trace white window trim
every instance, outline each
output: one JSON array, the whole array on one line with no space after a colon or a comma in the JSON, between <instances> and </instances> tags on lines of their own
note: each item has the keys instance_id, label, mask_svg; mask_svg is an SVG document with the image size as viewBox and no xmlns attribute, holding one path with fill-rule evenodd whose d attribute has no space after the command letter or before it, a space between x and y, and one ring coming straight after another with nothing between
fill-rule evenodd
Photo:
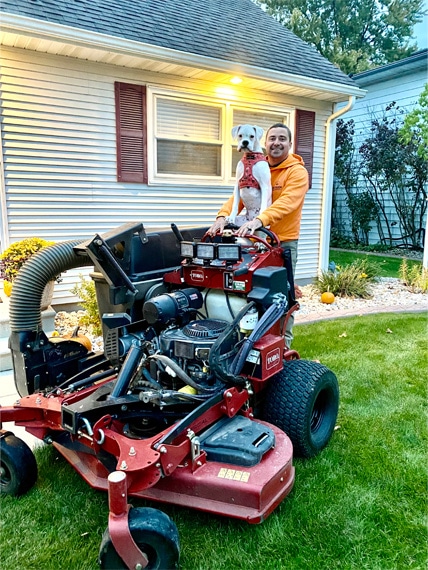
<instances>
[{"instance_id":1,"label":"white window trim","mask_svg":"<svg viewBox=\"0 0 428 570\"><path fill-rule=\"evenodd\" d=\"M260 111L264 113L283 116L292 133L294 130L295 108L239 102L231 102L201 94L197 92L184 92L146 85L147 102L147 133L148 185L185 184L203 186L232 186L235 181L235 176L229 176L232 166L230 148L234 143L231 134L234 109L246 112ZM209 176L170 174L162 174L156 173L157 163L156 126L156 99L166 97L171 99L191 101L195 103L218 107L221 109L221 135L220 142L222 146L221 159L221 176Z\"/></svg>"}]
</instances>

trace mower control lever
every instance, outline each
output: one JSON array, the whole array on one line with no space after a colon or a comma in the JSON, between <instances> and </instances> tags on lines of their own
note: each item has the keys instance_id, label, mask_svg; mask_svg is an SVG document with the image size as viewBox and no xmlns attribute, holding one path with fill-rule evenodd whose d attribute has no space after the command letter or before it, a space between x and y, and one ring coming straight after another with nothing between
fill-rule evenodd
<instances>
[{"instance_id":1,"label":"mower control lever","mask_svg":"<svg viewBox=\"0 0 428 570\"><path fill-rule=\"evenodd\" d=\"M185 241L180 231L175 223L171 223L171 228L174 234L178 241L179 242Z\"/></svg>"}]
</instances>

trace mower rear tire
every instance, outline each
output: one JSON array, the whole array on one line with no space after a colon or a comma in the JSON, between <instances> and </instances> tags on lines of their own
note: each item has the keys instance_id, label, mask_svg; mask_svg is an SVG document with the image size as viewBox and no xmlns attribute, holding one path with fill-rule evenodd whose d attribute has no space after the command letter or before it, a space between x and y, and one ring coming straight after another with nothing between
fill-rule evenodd
<instances>
[{"instance_id":1,"label":"mower rear tire","mask_svg":"<svg viewBox=\"0 0 428 570\"><path fill-rule=\"evenodd\" d=\"M15 496L23 495L30 490L36 482L38 473L37 464L33 453L28 445L23 441L12 433L8 432L0 434L0 494Z\"/></svg>"},{"instance_id":2,"label":"mower rear tire","mask_svg":"<svg viewBox=\"0 0 428 570\"><path fill-rule=\"evenodd\" d=\"M322 364L311 361L301 360L284 361L284 367L282 371L272 378L267 389L263 412L263 419L275 425L284 431L292 441L294 456L299 457L310 458L316 456L328 443L334 430L338 412L339 402L339 388L337 379L334 373Z\"/></svg>"},{"instance_id":3,"label":"mower rear tire","mask_svg":"<svg viewBox=\"0 0 428 570\"><path fill-rule=\"evenodd\" d=\"M128 515L129 527L132 537L139 548L148 558L146 569L168 570L177 568L180 555L178 530L174 522L164 513L158 509L148 508L131 508ZM107 527L102 539L99 555L99 564L101 568L107 570L126 569L127 567L116 551L112 542L108 528Z\"/></svg>"}]
</instances>

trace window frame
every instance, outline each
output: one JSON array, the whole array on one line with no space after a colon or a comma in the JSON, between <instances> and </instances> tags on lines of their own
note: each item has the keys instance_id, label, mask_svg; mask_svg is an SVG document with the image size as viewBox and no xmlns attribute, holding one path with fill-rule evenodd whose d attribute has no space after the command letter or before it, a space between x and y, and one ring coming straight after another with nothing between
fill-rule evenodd
<instances>
[{"instance_id":1,"label":"window frame","mask_svg":"<svg viewBox=\"0 0 428 570\"><path fill-rule=\"evenodd\" d=\"M221 185L224 178L224 167L223 152L225 141L225 114L222 110L225 108L225 103L221 101L191 93L181 92L160 88L153 86L147 86L147 107L148 129L147 146L149 159L148 166L148 181L149 185L186 183L190 184ZM206 176L202 177L197 174L192 175L188 174L169 174L157 172L157 142L158 138L166 138L157 136L157 101L160 97L172 100L189 102L210 107L215 107L220 108L221 112L220 121L220 137L219 141L221 148L221 167L219 176ZM212 139L201 140L197 141L208 144L214 144ZM185 137L174 140L186 140ZM193 140L190 142L197 142Z\"/></svg>"},{"instance_id":2,"label":"window frame","mask_svg":"<svg viewBox=\"0 0 428 570\"><path fill-rule=\"evenodd\" d=\"M287 125L293 134L295 127L295 109L291 107L276 107L272 105L268 106L257 104L252 105L237 103L239 104L230 104L231 109L230 118L231 123L229 128L230 144L231 149L236 146L237 143L233 139L231 135L231 130L235 125L233 119L233 112L235 109L243 112L255 112L260 111L260 113L276 115L282 115L282 122ZM228 172L232 173L232 152L228 152ZM236 176L232 174L228 177L228 184L234 184L236 180ZM267 131L265 130L262 141L262 147L265 151L265 139ZM294 138L290 152L293 152L294 142ZM279 121L273 119L272 124ZM286 117L287 121L283 122Z\"/></svg>"},{"instance_id":3,"label":"window frame","mask_svg":"<svg viewBox=\"0 0 428 570\"><path fill-rule=\"evenodd\" d=\"M290 106L285 107L281 106L243 103L226 101L220 98L216 98L194 92L177 91L158 87L153 85L147 85L147 154L149 158L148 163L148 185L196 184L200 186L229 186L234 185L236 178L232 173L232 154L231 150L236 143L232 138L231 131L233 126L233 111L238 110L242 112L271 114L277 116L279 115L288 120L287 124L293 133L295 127L294 122L295 109ZM221 113L220 124L221 162L220 176L208 176L181 174L157 173L157 139L166 137L157 137L157 101L162 98L173 100L190 102L200 105L219 108ZM201 143L212 144L209 138L205 141L201 139Z\"/></svg>"}]
</instances>

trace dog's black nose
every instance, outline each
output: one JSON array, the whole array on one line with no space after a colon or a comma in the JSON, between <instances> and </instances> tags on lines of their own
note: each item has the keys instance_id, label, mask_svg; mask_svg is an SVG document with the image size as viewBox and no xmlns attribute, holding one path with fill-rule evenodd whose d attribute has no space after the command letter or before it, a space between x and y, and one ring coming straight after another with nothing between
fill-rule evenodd
<instances>
[{"instance_id":1,"label":"dog's black nose","mask_svg":"<svg viewBox=\"0 0 428 570\"><path fill-rule=\"evenodd\" d=\"M243 141L242 142L242 146L244 147L248 147L249 141L245 140Z\"/></svg>"}]
</instances>

